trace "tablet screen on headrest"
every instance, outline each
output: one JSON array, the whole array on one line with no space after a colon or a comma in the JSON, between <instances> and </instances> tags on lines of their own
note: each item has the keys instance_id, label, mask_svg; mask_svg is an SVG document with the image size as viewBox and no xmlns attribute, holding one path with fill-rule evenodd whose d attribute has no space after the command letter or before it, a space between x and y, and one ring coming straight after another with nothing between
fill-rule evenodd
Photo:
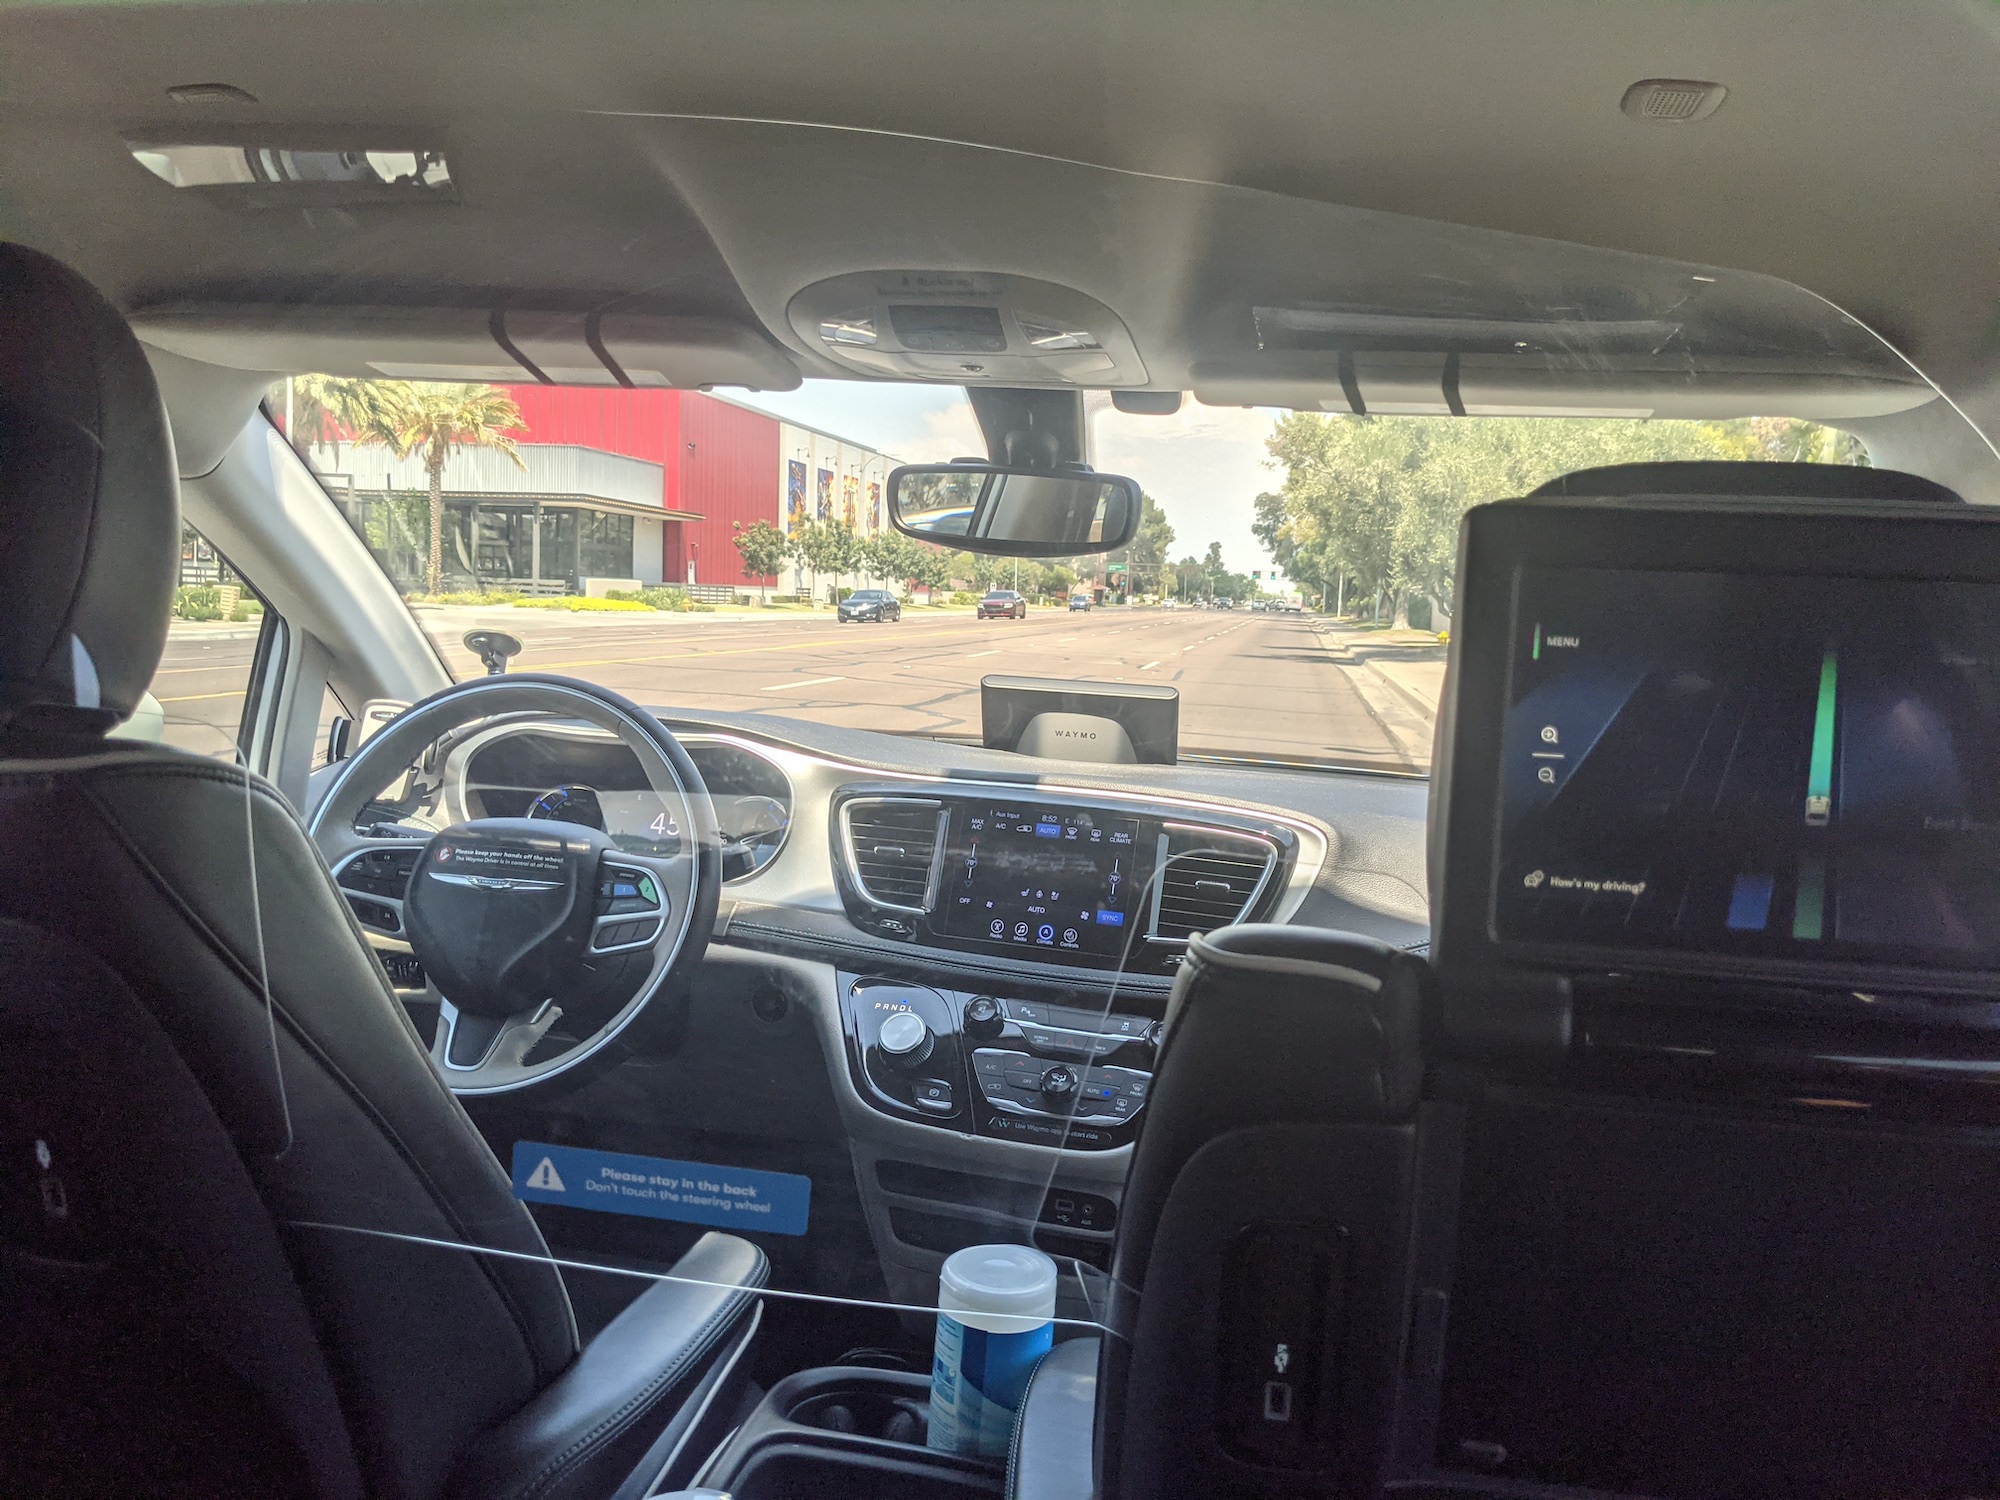
<instances>
[{"instance_id":1,"label":"tablet screen on headrest","mask_svg":"<svg viewBox=\"0 0 2000 1500\"><path fill-rule=\"evenodd\" d=\"M1501 812L1493 923L1502 940L1841 961L1872 960L2000 967L2000 585L1756 574L1526 567L1518 571L1502 756Z\"/></svg>"}]
</instances>

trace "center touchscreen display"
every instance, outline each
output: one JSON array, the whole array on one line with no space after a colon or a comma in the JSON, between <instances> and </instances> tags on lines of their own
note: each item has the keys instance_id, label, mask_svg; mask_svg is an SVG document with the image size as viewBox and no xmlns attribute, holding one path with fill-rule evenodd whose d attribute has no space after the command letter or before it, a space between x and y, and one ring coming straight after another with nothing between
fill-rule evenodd
<instances>
[{"instance_id":1,"label":"center touchscreen display","mask_svg":"<svg viewBox=\"0 0 2000 1500\"><path fill-rule=\"evenodd\" d=\"M1140 843L1138 820L1079 809L1023 803L976 804L957 811L938 904L947 933L1024 948L1119 958L1142 915L1138 904L1141 882L1133 877Z\"/></svg>"},{"instance_id":2,"label":"center touchscreen display","mask_svg":"<svg viewBox=\"0 0 2000 1500\"><path fill-rule=\"evenodd\" d=\"M1494 923L1500 939L1848 962L1863 960L2000 968L2000 586L1789 576L1525 568L1518 573L1508 706L1502 739L1501 816Z\"/></svg>"}]
</instances>

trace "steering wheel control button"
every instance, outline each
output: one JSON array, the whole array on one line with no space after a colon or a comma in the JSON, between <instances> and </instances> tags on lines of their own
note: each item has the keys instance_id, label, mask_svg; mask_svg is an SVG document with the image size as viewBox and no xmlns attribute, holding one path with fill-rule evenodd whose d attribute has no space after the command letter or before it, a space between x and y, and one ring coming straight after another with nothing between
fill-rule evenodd
<instances>
[{"instance_id":1,"label":"steering wheel control button","mask_svg":"<svg viewBox=\"0 0 2000 1500\"><path fill-rule=\"evenodd\" d=\"M597 886L597 912L602 916L648 914L661 911L664 905L658 886L650 873L629 867L607 864Z\"/></svg>"},{"instance_id":2,"label":"steering wheel control button","mask_svg":"<svg viewBox=\"0 0 2000 1500\"><path fill-rule=\"evenodd\" d=\"M928 1059L934 1049L935 1039L929 1027L919 1016L909 1011L900 1011L891 1015L882 1023L876 1043L891 1065L904 1068L913 1067Z\"/></svg>"}]
</instances>

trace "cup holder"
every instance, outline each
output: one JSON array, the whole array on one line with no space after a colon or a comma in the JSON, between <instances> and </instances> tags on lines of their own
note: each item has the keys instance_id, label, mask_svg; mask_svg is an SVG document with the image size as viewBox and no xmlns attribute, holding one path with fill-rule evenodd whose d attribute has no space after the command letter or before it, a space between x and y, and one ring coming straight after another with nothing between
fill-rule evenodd
<instances>
[{"instance_id":1,"label":"cup holder","mask_svg":"<svg viewBox=\"0 0 2000 1500\"><path fill-rule=\"evenodd\" d=\"M1005 1468L1001 1461L939 1452L928 1448L929 1376L850 1365L803 1371L776 1383L701 1476L701 1484L731 1492L741 1500L980 1500L1002 1494Z\"/></svg>"},{"instance_id":2,"label":"cup holder","mask_svg":"<svg viewBox=\"0 0 2000 1500\"><path fill-rule=\"evenodd\" d=\"M803 1426L923 1447L928 1439L929 1401L904 1393L858 1386L819 1391L797 1402L785 1414L787 1420Z\"/></svg>"}]
</instances>

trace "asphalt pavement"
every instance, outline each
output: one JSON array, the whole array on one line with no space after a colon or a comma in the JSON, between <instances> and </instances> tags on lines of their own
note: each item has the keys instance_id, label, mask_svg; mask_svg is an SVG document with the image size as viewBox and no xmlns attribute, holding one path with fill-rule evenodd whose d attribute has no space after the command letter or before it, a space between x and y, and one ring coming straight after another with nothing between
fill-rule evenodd
<instances>
[{"instance_id":1,"label":"asphalt pavement","mask_svg":"<svg viewBox=\"0 0 2000 1500\"><path fill-rule=\"evenodd\" d=\"M456 676L475 676L482 668L457 638L475 625L499 625L525 641L514 668L568 674L599 683L651 706L756 711L899 734L978 737L981 676L994 672L1171 685L1181 691L1181 745L1184 751L1401 770L1424 769L1411 735L1395 733L1369 695L1379 696L1361 666L1322 634L1312 616L1142 608L1077 611L1032 608L1026 620L977 621L968 606L963 612L913 612L896 624L841 626L828 614L755 618L432 609L418 611ZM177 625L153 689L167 712L169 741L209 754L230 754L255 641L253 630Z\"/></svg>"}]
</instances>

